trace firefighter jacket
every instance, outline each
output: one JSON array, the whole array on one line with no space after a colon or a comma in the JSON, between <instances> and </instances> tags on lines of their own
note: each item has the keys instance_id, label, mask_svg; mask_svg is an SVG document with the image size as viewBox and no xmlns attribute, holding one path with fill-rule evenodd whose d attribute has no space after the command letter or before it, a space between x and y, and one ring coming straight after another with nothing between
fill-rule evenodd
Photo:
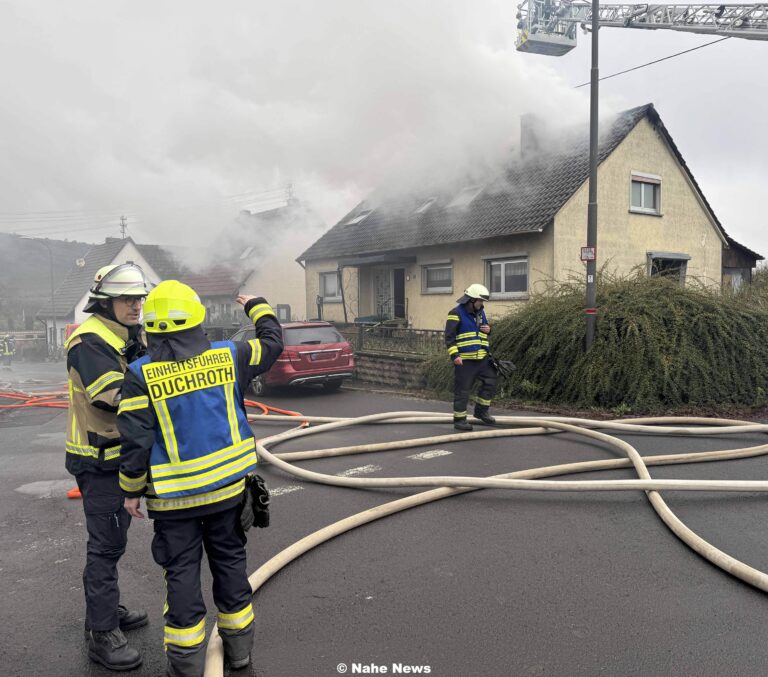
<instances>
[{"instance_id":1,"label":"firefighter jacket","mask_svg":"<svg viewBox=\"0 0 768 677\"><path fill-rule=\"evenodd\" d=\"M4 338L0 340L0 356L11 356L15 355L15 342L13 338Z\"/></svg>"},{"instance_id":2,"label":"firefighter jacket","mask_svg":"<svg viewBox=\"0 0 768 677\"><path fill-rule=\"evenodd\" d=\"M480 360L486 357L489 351L489 344L488 335L479 330L479 325L488 324L483 308L476 314L470 313L464 305L458 305L448 313L445 329L445 341L450 359L454 360L457 356L471 360Z\"/></svg>"},{"instance_id":3,"label":"firefighter jacket","mask_svg":"<svg viewBox=\"0 0 768 677\"><path fill-rule=\"evenodd\" d=\"M86 471L117 470L119 463L119 434L116 423L116 413L128 359L126 355L130 342L128 328L101 315L93 314L65 341L67 358L69 405L69 417L66 441L66 466L69 473L76 474Z\"/></svg>"},{"instance_id":4,"label":"firefighter jacket","mask_svg":"<svg viewBox=\"0 0 768 677\"><path fill-rule=\"evenodd\" d=\"M240 501L247 474L254 470L257 462L254 436L246 417L243 394L255 376L268 370L282 351L282 332L271 307L261 298L248 301L246 309L255 321L256 338L244 343L225 341L210 343L208 349L188 359L177 361L153 361L148 355L132 363L127 372L118 414L118 424L123 440L119 479L124 495L128 497L146 496L148 510L152 518L173 517L183 511L184 517L203 515L226 509Z\"/></svg>"}]
</instances>

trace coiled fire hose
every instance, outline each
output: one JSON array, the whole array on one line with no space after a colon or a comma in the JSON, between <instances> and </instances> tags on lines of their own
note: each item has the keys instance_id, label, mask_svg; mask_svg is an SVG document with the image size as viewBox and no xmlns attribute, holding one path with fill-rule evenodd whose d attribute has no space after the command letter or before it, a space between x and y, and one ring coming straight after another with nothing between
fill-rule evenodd
<instances>
[{"instance_id":1,"label":"coiled fire hose","mask_svg":"<svg viewBox=\"0 0 768 677\"><path fill-rule=\"evenodd\" d=\"M768 593L768 574L755 569L723 552L697 535L677 518L658 492L662 490L752 492L768 492L768 481L706 480L653 480L647 466L730 460L768 454L768 444L723 451L710 451L642 457L630 444L595 428L617 432L675 435L719 435L768 432L768 425L723 419L660 417L601 421L563 417L533 417L499 416L496 423L512 427L391 442L278 454L274 454L267 449L296 438L359 424L452 422L452 416L420 411L382 413L356 418L308 417L299 415L302 426L257 441L257 452L262 462L268 462L290 475L309 481L352 488L372 488L418 486L439 487L377 506L329 525L305 537L271 558L249 577L253 593L282 568L309 550L334 537L364 524L419 505L483 488L547 491L592 491L643 490L657 514L677 537L711 563L756 588ZM354 478L322 474L297 467L288 461L407 448L480 438L517 436L569 432L607 444L624 454L626 458L589 461L529 469L486 478L460 477ZM540 478L633 467L639 478L634 480L552 481ZM223 645L215 626L208 642L205 677L223 676L224 658ZM292 416L268 416L271 421L296 421L294 412ZM266 421L263 416L248 416L251 421ZM320 423L314 427L305 427L309 423Z\"/></svg>"}]
</instances>

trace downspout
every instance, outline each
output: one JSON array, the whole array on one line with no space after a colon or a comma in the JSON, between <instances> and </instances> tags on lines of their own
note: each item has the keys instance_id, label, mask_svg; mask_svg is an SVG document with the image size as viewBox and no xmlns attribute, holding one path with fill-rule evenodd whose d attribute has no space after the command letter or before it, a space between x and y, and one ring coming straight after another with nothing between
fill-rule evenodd
<instances>
[{"instance_id":1,"label":"downspout","mask_svg":"<svg viewBox=\"0 0 768 677\"><path fill-rule=\"evenodd\" d=\"M343 264L339 263L337 271L338 273L339 282L341 293L342 307L343 305L344 320L345 324L348 324L348 318L347 313L346 302L344 293L343 276Z\"/></svg>"}]
</instances>

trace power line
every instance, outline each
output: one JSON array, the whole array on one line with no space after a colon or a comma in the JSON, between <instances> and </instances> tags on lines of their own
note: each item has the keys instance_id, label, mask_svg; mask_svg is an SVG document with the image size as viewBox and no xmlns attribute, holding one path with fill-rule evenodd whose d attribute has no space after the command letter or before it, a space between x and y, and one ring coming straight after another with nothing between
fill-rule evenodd
<instances>
[{"instance_id":1,"label":"power line","mask_svg":"<svg viewBox=\"0 0 768 677\"><path fill-rule=\"evenodd\" d=\"M616 73L603 77L599 78L599 81L610 79L633 71L638 70L681 55L707 47L731 38L728 36L673 54L669 55L656 60L645 63ZM591 84L589 81L573 87L576 88L580 88Z\"/></svg>"}]
</instances>

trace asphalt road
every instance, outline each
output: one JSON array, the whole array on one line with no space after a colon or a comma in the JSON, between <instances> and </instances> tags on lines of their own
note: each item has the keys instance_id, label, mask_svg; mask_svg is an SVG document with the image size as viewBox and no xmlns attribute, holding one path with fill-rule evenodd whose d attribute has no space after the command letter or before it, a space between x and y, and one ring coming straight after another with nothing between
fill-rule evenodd
<instances>
[{"instance_id":1,"label":"asphalt road","mask_svg":"<svg viewBox=\"0 0 768 677\"><path fill-rule=\"evenodd\" d=\"M443 500L380 520L339 537L304 555L272 578L255 596L256 626L252 669L233 674L279 677L349 674L429 674L441 677L529 675L764 675L768 597L711 566L678 541L656 516L642 493L559 494L484 490ZM85 538L81 504L64 496L73 483L63 468L65 415L50 409L0 414L0 586L4 622L0 623L0 672L4 675L108 675L88 661L82 636L83 610L81 577ZM301 465L324 472L380 476L453 474L486 475L571 461L611 457L616 453L567 434L490 440L309 461ZM250 532L248 552L251 571L298 539L341 518L412 492L406 489L365 491L305 484L265 464L260 471L273 491L272 527ZM669 493L666 500L687 525L719 548L761 570L768 570L768 497L752 494ZM129 675L165 675L162 643L163 576L150 557L151 524L145 519L131 525L129 550L121 561L120 578L124 604L149 611L150 625L129 635L146 662ZM336 394L310 389L270 394L261 401L310 414L354 416L390 410L450 410L450 404L344 388ZM438 424L354 428L286 443L277 449L283 451L415 437L449 431ZM768 458L650 469L655 477L755 479L768 476ZM625 437L644 454L742 447L764 441L759 435L722 438ZM15 365L13 372L0 372L0 390L7 381L20 388L45 390L63 382L63 365ZM584 478L632 477L630 470L580 476ZM281 429L274 423L256 426L257 438ZM206 590L211 626L216 611ZM204 565L204 586L211 585Z\"/></svg>"}]
</instances>

